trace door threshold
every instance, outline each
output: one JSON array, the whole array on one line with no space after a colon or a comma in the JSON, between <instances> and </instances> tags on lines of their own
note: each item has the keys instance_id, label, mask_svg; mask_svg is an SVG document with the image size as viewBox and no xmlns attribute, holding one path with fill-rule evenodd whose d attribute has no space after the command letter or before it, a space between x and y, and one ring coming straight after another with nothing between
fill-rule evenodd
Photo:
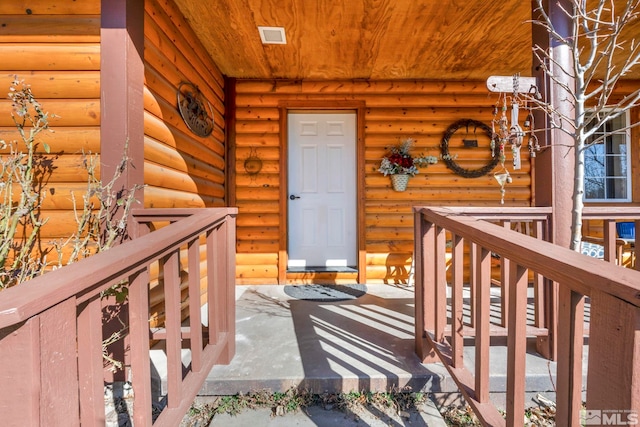
<instances>
[{"instance_id":1,"label":"door threshold","mask_svg":"<svg viewBox=\"0 0 640 427\"><path fill-rule=\"evenodd\" d=\"M303 267L287 267L287 273L356 273L358 272L357 268L344 266L329 267L317 266L307 266Z\"/></svg>"}]
</instances>

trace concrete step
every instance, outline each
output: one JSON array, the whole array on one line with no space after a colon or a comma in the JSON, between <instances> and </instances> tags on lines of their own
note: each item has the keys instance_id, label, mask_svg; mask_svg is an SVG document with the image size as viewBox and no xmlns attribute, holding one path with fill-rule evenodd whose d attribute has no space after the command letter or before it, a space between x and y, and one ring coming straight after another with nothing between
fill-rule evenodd
<instances>
[{"instance_id":1,"label":"concrete step","mask_svg":"<svg viewBox=\"0 0 640 427\"><path fill-rule=\"evenodd\" d=\"M413 291L386 285L366 286L366 293L359 297L341 301L328 300L323 302L295 299L288 296L283 286L259 286L238 288L236 355L230 365L214 367L201 391L200 395L227 395L259 390L285 391L291 388L302 389L317 393L335 393L357 391L371 391L386 392L391 390L455 392L457 388L442 365L422 365L414 352Z\"/></svg>"},{"instance_id":2,"label":"concrete step","mask_svg":"<svg viewBox=\"0 0 640 427\"><path fill-rule=\"evenodd\" d=\"M258 391L285 392L290 389L303 390L313 393L384 392L394 391L430 393L439 406L450 403L459 397L458 388L442 364L422 364L414 352L414 292L412 287L385 285L360 285L347 288L334 287L330 290L308 289L313 301L304 299L304 293L279 285L239 286L236 290L236 355L228 366L214 366L199 394L201 399L224 395L245 394ZM536 355L532 340L532 347L527 355L527 390L529 399L539 393L554 400L555 364ZM506 397L506 339L497 336L492 342L490 366L491 399L497 405L503 408ZM316 412L300 414L296 417L266 417L256 425L306 425L300 420L314 420L318 413L326 417L346 417L343 411L323 413L324 408ZM474 348L472 340L465 339L465 364L473 371ZM153 360L160 380L164 384L162 352ZM285 419L291 420L290 424L277 424ZM251 417L247 422L237 425L252 425ZM326 298L320 298L312 292L318 292ZM255 416L262 417L261 411L256 411ZM185 353L185 365L190 361ZM225 422L217 425L234 426ZM355 417L359 414L346 414Z\"/></svg>"},{"instance_id":3,"label":"concrete step","mask_svg":"<svg viewBox=\"0 0 640 427\"><path fill-rule=\"evenodd\" d=\"M372 407L361 407L345 410L315 406L281 416L273 416L272 411L268 409L248 410L236 415L215 415L209 427L244 427L248 426L273 427L333 427L337 426L346 427L382 427L408 425L431 427L446 427L446 423L431 400L413 410L400 413L392 411L381 411Z\"/></svg>"}]
</instances>

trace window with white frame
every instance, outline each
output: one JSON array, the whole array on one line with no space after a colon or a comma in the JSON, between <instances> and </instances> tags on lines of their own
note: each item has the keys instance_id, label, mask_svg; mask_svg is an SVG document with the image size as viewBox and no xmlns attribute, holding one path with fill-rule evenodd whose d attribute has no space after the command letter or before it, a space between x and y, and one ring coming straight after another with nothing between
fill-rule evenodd
<instances>
[{"instance_id":1,"label":"window with white frame","mask_svg":"<svg viewBox=\"0 0 640 427\"><path fill-rule=\"evenodd\" d=\"M628 114L624 114L610 121L598 129L588 142L597 141L585 151L585 168L584 197L585 201L599 202L609 202L616 201L620 202L631 201L630 137L627 128L629 118Z\"/></svg>"}]
</instances>

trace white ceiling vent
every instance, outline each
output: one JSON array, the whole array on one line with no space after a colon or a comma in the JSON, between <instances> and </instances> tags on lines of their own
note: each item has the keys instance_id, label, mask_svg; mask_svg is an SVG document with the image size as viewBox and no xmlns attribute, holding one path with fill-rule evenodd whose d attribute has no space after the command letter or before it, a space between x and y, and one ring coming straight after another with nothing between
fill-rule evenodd
<instances>
[{"instance_id":1,"label":"white ceiling vent","mask_svg":"<svg viewBox=\"0 0 640 427\"><path fill-rule=\"evenodd\" d=\"M286 38L284 28L280 27L269 27L259 26L258 28L263 45L264 44L286 44Z\"/></svg>"}]
</instances>

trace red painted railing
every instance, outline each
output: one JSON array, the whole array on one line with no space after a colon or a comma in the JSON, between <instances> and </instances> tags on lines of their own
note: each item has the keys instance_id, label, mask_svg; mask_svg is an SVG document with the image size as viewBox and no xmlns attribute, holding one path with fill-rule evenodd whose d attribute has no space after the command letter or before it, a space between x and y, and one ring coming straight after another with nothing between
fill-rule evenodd
<instances>
[{"instance_id":1,"label":"red painted railing","mask_svg":"<svg viewBox=\"0 0 640 427\"><path fill-rule=\"evenodd\" d=\"M442 361L458 385L461 392L484 424L494 426L522 426L524 411L527 339L531 336L527 319L527 302L531 276L539 275L557 290L556 308L552 317L557 335L557 355L556 392L557 406L556 425L579 427L582 401L583 352L588 351L587 390L586 409L607 413L616 412L622 417L640 415L640 272L591 258L570 250L446 208L415 208L416 305L416 352L426 362ZM489 355L491 333L491 258L497 256L508 265L508 272L501 285L507 289L507 384L506 421L489 400ZM463 340L469 333L462 314L465 259L470 269L475 303L473 336L475 340L474 370L467 369L464 363ZM584 346L584 306L587 299L590 307L589 347ZM451 281L447 283L445 271L447 252L451 253ZM450 295L450 317L447 313L447 286L451 286ZM449 250L446 244L447 234L451 241ZM463 249L467 243L471 250Z\"/></svg>"},{"instance_id":2,"label":"red painted railing","mask_svg":"<svg viewBox=\"0 0 640 427\"><path fill-rule=\"evenodd\" d=\"M640 225L640 210L636 207L600 207L590 206L584 208L583 215L583 221L590 221L594 223L598 221L602 221L602 229L603 235L600 242L604 247L604 259L610 262L622 264L622 252L627 249L624 240L618 238L616 230L616 222L621 221L634 221L637 229ZM640 270L640 263L635 262L634 267L636 270ZM633 244L633 252L635 252L635 241Z\"/></svg>"},{"instance_id":3,"label":"red painted railing","mask_svg":"<svg viewBox=\"0 0 640 427\"><path fill-rule=\"evenodd\" d=\"M105 424L103 345L103 307L102 292L123 281L128 282L128 302L125 315L129 319L127 362L134 393L133 420L136 427L152 425L152 405L150 340L164 340L167 360L167 388L166 405L153 424L160 426L178 425L214 364L228 363L235 352L235 217L237 210L233 208L183 210L140 210L133 215L140 224L165 220L175 223L109 250L0 293L0 418L3 426L72 426L76 425L101 426ZM164 327L151 331L149 323L149 290L152 265L162 271L165 307ZM182 325L180 285L188 274L188 300L197 303L189 304L189 326ZM208 328L203 328L201 316L201 289L206 291ZM185 369L181 359L181 350L187 342L192 361ZM186 253L188 269L181 272L179 257ZM201 251L206 259L206 274L200 275Z\"/></svg>"}]
</instances>

